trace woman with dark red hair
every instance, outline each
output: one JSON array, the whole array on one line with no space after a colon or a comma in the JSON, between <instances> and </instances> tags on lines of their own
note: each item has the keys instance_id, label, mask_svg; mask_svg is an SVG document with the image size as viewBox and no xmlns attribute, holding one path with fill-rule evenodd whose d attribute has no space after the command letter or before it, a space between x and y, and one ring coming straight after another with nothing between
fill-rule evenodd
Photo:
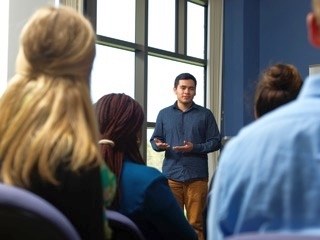
<instances>
[{"instance_id":1,"label":"woman with dark red hair","mask_svg":"<svg viewBox=\"0 0 320 240\"><path fill-rule=\"evenodd\" d=\"M127 216L136 223L146 238L154 240L161 239L197 239L197 235L189 224L182 211L175 199L169 187L167 178L158 170L154 168L146 166L146 162L142 157L139 149L142 135L142 127L144 119L144 113L142 108L139 103L130 97L124 94L113 94L106 95L99 99L95 106L96 113L98 121L100 134L101 153L110 169L114 172L117 178L118 186L116 196L112 204L111 208Z\"/></svg>"}]
</instances>

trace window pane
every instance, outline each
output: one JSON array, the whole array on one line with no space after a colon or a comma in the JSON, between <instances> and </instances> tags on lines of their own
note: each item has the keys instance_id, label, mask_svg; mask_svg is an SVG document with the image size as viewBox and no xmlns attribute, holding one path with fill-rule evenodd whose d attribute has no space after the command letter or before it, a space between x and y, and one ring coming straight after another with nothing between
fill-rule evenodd
<instances>
[{"instance_id":1,"label":"window pane","mask_svg":"<svg viewBox=\"0 0 320 240\"><path fill-rule=\"evenodd\" d=\"M146 139L147 145L147 165L150 166L157 168L160 171L162 171L162 164L164 157L164 152L157 152L152 149L149 139L150 139L153 133L154 129L155 128L148 128L147 131L147 141Z\"/></svg>"},{"instance_id":2,"label":"window pane","mask_svg":"<svg viewBox=\"0 0 320 240\"><path fill-rule=\"evenodd\" d=\"M111 93L124 93L134 98L134 53L129 51L119 50L121 49L112 48L101 45L96 45L96 56L91 76L91 93L93 104L101 97L106 94Z\"/></svg>"},{"instance_id":3,"label":"window pane","mask_svg":"<svg viewBox=\"0 0 320 240\"><path fill-rule=\"evenodd\" d=\"M174 39L175 27L175 1L171 0L149 0L149 23L148 21L149 29L148 28L149 33L148 38L149 46L169 51L174 51L174 43L175 37Z\"/></svg>"},{"instance_id":4,"label":"window pane","mask_svg":"<svg viewBox=\"0 0 320 240\"><path fill-rule=\"evenodd\" d=\"M111 0L97 0L97 34L114 38L131 42L135 42L135 0L123 0L119 1Z\"/></svg>"},{"instance_id":5,"label":"window pane","mask_svg":"<svg viewBox=\"0 0 320 240\"><path fill-rule=\"evenodd\" d=\"M204 59L204 41L205 25L204 18L205 8L202 6L192 3L188 2L187 9L188 9L187 18L187 55Z\"/></svg>"},{"instance_id":6,"label":"window pane","mask_svg":"<svg viewBox=\"0 0 320 240\"><path fill-rule=\"evenodd\" d=\"M173 90L174 85L174 81L177 75L184 72L188 72L195 76L197 80L196 97L195 95L194 101L198 104L204 106L204 68L202 67L192 65L173 61L155 57L149 56L148 61L148 104L147 108L148 112L147 121L150 122L155 122L159 111L163 108L173 104L176 100L176 96Z\"/></svg>"}]
</instances>

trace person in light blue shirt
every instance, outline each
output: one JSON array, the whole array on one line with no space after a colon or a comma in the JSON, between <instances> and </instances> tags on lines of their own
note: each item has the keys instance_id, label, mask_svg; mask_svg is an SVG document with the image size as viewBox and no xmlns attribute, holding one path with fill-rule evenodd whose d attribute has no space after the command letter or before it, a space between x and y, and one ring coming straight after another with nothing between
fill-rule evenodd
<instances>
[{"instance_id":1,"label":"person in light blue shirt","mask_svg":"<svg viewBox=\"0 0 320 240\"><path fill-rule=\"evenodd\" d=\"M280 63L276 63L278 64L273 64L265 68L261 73L258 80L255 91L254 98L254 112L255 118L259 118L278 107L295 99L300 91L303 81L300 74L298 70L294 65L290 64ZM207 207L204 212L204 220L206 224L206 221ZM214 181L211 181L210 188L211 189ZM225 141L224 145L228 143ZM209 201L209 198L206 200ZM206 227L205 223L204 227Z\"/></svg>"},{"instance_id":2,"label":"person in light blue shirt","mask_svg":"<svg viewBox=\"0 0 320 240\"><path fill-rule=\"evenodd\" d=\"M177 101L171 106L165 108L160 111L157 117L155 129L150 140L151 145L156 152L165 151L165 156L162 169L163 173L169 180L170 187L182 209L186 209L187 218L198 234L199 240L204 240L203 231L203 219L202 215L206 201L208 188L208 153L219 150L221 145L221 137L213 113L208 109L194 103L193 99L196 94L196 86L197 82L194 76L188 73L182 73L177 76L174 83L174 91L177 96Z\"/></svg>"},{"instance_id":3,"label":"person in light blue shirt","mask_svg":"<svg viewBox=\"0 0 320 240\"><path fill-rule=\"evenodd\" d=\"M315 229L320 229L320 176L320 107L320 75L313 75L306 79L296 100L279 107L261 117L251 124L241 130L237 136L230 140L222 152L210 196L207 224L208 234L208 240L219 240L231 235L247 232L270 232L275 231L288 232L311 231ZM320 47L320 27L318 23L320 19L320 0L314 0L315 11L309 14L307 18L309 33L309 38L314 46Z\"/></svg>"}]
</instances>

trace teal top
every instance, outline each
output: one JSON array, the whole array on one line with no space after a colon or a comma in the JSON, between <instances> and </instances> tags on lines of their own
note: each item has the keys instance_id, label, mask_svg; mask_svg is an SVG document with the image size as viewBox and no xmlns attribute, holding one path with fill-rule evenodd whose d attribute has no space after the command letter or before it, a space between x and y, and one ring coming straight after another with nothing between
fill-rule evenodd
<instances>
[{"instance_id":1,"label":"teal top","mask_svg":"<svg viewBox=\"0 0 320 240\"><path fill-rule=\"evenodd\" d=\"M121 196L120 203L120 207L119 211L123 214L127 216L136 223L144 235L146 239L158 240L162 239L180 239L189 240L197 239L197 235L187 220L182 210L176 201L173 194L170 189L168 183L167 178L157 169L140 164L135 163L127 159L124 163L120 180L120 192Z\"/></svg>"}]
</instances>

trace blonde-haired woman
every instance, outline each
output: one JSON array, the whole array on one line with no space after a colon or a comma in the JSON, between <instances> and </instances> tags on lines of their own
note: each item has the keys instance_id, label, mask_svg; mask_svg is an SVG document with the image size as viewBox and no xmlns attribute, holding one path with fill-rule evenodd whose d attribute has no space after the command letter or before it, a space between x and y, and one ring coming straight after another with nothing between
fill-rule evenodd
<instances>
[{"instance_id":1,"label":"blonde-haired woman","mask_svg":"<svg viewBox=\"0 0 320 240\"><path fill-rule=\"evenodd\" d=\"M104 239L103 200L101 169L102 161L97 144L98 140L97 122L93 110L89 92L89 78L95 54L95 34L89 21L83 16L71 8L63 6L59 7L48 6L40 9L35 12L23 28L20 38L20 47L16 65L16 73L10 82L6 91L0 100L0 176L3 183L28 189L49 201L65 214L76 228L82 239ZM108 169L103 167L104 174L108 174Z\"/></svg>"}]
</instances>

